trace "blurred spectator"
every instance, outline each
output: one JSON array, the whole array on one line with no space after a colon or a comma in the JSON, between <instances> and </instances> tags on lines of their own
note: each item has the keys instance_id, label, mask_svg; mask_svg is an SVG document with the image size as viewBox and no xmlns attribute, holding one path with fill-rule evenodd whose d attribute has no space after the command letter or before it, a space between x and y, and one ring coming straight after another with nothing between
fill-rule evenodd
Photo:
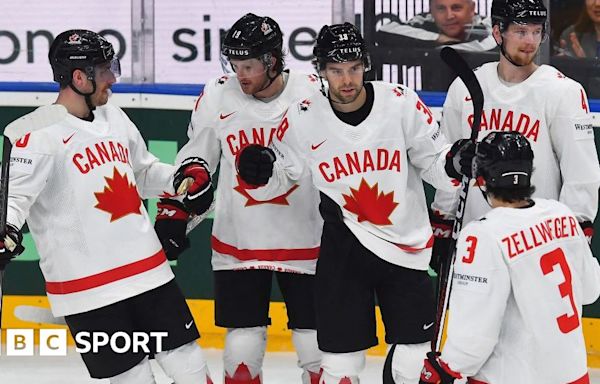
<instances>
[{"instance_id":1,"label":"blurred spectator","mask_svg":"<svg viewBox=\"0 0 600 384\"><path fill-rule=\"evenodd\" d=\"M382 26L378 32L377 42L386 45L398 45L422 47L432 47L451 44L457 49L477 51L493 49L496 45L491 35L491 21L475 14L475 2L471 0L429 0L430 12L417 15L405 23L394 21Z\"/></svg>"},{"instance_id":2,"label":"blurred spectator","mask_svg":"<svg viewBox=\"0 0 600 384\"><path fill-rule=\"evenodd\" d=\"M565 29L560 37L557 49L557 55L568 56L579 58L600 58L600 0L585 0L585 10L582 11L577 21L572 25Z\"/></svg>"}]
</instances>

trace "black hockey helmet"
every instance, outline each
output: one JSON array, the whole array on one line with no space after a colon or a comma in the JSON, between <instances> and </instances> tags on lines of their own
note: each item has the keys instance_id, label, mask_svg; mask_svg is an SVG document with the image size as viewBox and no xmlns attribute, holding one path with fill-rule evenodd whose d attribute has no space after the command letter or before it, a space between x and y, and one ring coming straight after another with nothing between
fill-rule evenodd
<instances>
[{"instance_id":1,"label":"black hockey helmet","mask_svg":"<svg viewBox=\"0 0 600 384\"><path fill-rule=\"evenodd\" d=\"M477 144L475 156L473 163L473 175L476 177L483 177L487 186L494 188L526 188L531 186L530 182L533 169L533 161L534 155L528 140L521 134L517 132L492 132L485 137L482 141Z\"/></svg>"},{"instance_id":2,"label":"black hockey helmet","mask_svg":"<svg viewBox=\"0 0 600 384\"><path fill-rule=\"evenodd\" d=\"M371 67L370 57L364 40L358 28L349 22L342 24L324 25L321 29L317 37L315 46L313 50L313 54L315 58L314 64L317 72L323 70L328 62L342 63L362 59L365 65L365 71L369 71Z\"/></svg>"},{"instance_id":3,"label":"black hockey helmet","mask_svg":"<svg viewBox=\"0 0 600 384\"><path fill-rule=\"evenodd\" d=\"M547 9L542 0L493 0L491 12L492 20L492 24L494 25L498 24L501 31L505 31L510 23L525 24L530 23L543 25L545 30L545 26L548 14Z\"/></svg>"},{"instance_id":4,"label":"black hockey helmet","mask_svg":"<svg viewBox=\"0 0 600 384\"><path fill-rule=\"evenodd\" d=\"M113 48L112 44L99 34L88 30L74 29L60 33L54 40L50 47L48 56L50 64L52 68L54 80L63 86L71 84L73 71L77 69L81 70L85 72L89 80L94 81L95 75L95 66L109 62L111 63L111 70L117 78L120 74L120 65Z\"/></svg>"},{"instance_id":5,"label":"black hockey helmet","mask_svg":"<svg viewBox=\"0 0 600 384\"><path fill-rule=\"evenodd\" d=\"M258 16L252 13L248 13L235 22L226 35L221 48L222 55L232 59L245 59L258 58L267 53L275 51L282 51L283 35L279 26L273 19L267 16Z\"/></svg>"}]
</instances>

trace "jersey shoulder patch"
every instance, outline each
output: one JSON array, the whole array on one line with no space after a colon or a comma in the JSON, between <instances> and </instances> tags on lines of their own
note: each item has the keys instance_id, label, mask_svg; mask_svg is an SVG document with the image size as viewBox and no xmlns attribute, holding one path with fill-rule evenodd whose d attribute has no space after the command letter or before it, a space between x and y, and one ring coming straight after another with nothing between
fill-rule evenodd
<instances>
[{"instance_id":1,"label":"jersey shoulder patch","mask_svg":"<svg viewBox=\"0 0 600 384\"><path fill-rule=\"evenodd\" d=\"M229 81L230 77L229 75L222 75L222 76L216 79L214 83L216 87L217 86L221 86L224 85Z\"/></svg>"}]
</instances>

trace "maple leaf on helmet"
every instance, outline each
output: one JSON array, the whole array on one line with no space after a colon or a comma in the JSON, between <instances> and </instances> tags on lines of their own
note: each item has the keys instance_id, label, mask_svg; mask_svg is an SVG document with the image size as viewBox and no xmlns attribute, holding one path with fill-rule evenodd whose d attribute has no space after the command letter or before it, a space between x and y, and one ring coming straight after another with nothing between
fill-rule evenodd
<instances>
[{"instance_id":1,"label":"maple leaf on helmet","mask_svg":"<svg viewBox=\"0 0 600 384\"><path fill-rule=\"evenodd\" d=\"M233 376L229 376L225 371L225 377L224 384L261 384L261 379L259 373L253 378L249 370L248 366L243 363L240 363L237 368Z\"/></svg>"},{"instance_id":2,"label":"maple leaf on helmet","mask_svg":"<svg viewBox=\"0 0 600 384\"><path fill-rule=\"evenodd\" d=\"M377 225L391 225L392 223L389 219L389 217L399 203L394 201L394 191L387 193L379 192L378 187L378 183L375 183L372 188L363 177L358 189L350 188L351 195L341 194L346 202L344 208L358 216L358 222L367 221Z\"/></svg>"},{"instance_id":3,"label":"maple leaf on helmet","mask_svg":"<svg viewBox=\"0 0 600 384\"><path fill-rule=\"evenodd\" d=\"M105 177L106 185L102 192L95 192L94 194L98 202L94 207L111 214L111 222L119 219L129 214L141 214L140 207L142 203L135 184L130 183L126 174L121 175L115 166L113 173L113 178Z\"/></svg>"}]
</instances>

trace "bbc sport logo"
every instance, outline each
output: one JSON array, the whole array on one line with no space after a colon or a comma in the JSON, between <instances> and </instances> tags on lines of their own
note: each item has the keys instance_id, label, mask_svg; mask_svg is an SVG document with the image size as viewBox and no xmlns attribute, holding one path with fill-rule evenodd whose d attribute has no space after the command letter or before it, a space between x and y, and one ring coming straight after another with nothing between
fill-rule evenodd
<instances>
[{"instance_id":1,"label":"bbc sport logo","mask_svg":"<svg viewBox=\"0 0 600 384\"><path fill-rule=\"evenodd\" d=\"M134 332L130 334L123 332L116 332L110 335L104 332L78 332L75 337L76 346L75 350L79 353L97 353L103 347L107 346L116 353L125 353L131 351L135 353L141 352L150 353L149 342L153 345L154 352L161 352L164 338L168 337L168 332ZM33 356L36 352L34 329L6 329L5 354L9 356ZM67 356L67 329L38 329L39 343L36 353L41 356Z\"/></svg>"}]
</instances>

